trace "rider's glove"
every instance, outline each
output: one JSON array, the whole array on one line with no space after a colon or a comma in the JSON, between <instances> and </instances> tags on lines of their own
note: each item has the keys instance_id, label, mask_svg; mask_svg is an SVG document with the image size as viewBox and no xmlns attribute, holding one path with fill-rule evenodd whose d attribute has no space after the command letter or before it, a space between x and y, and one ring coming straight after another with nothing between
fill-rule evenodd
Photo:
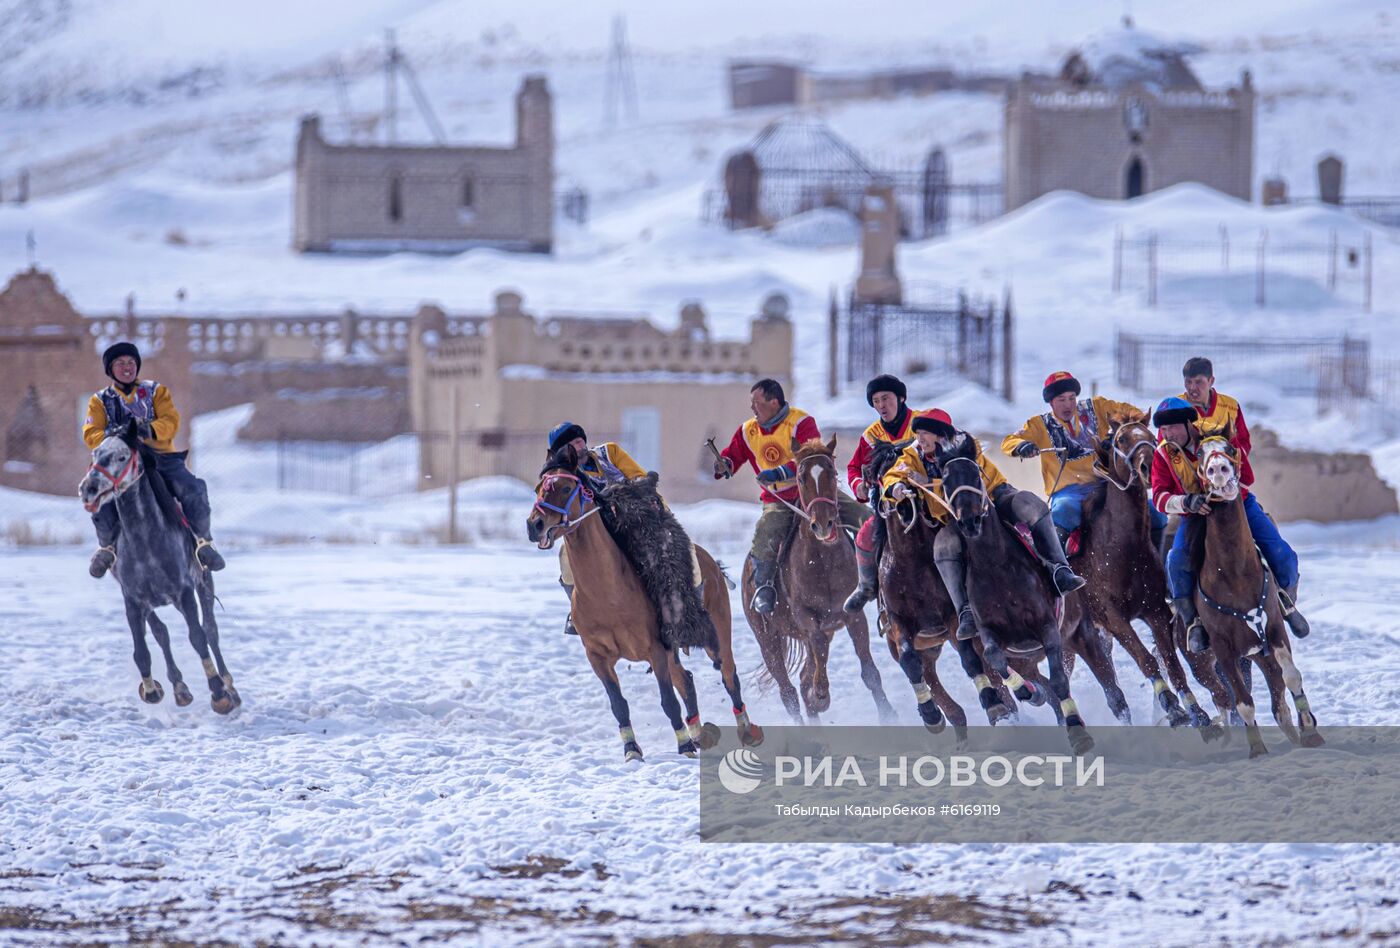
<instances>
[{"instance_id":1,"label":"rider's glove","mask_svg":"<svg viewBox=\"0 0 1400 948\"><path fill-rule=\"evenodd\" d=\"M902 483L897 483L890 488L889 493L890 497L897 502L901 501L910 495L910 490Z\"/></svg>"},{"instance_id":2,"label":"rider's glove","mask_svg":"<svg viewBox=\"0 0 1400 948\"><path fill-rule=\"evenodd\" d=\"M1209 510L1209 500L1206 494L1198 493L1186 494L1182 505L1186 512L1192 514L1199 514Z\"/></svg>"},{"instance_id":3,"label":"rider's glove","mask_svg":"<svg viewBox=\"0 0 1400 948\"><path fill-rule=\"evenodd\" d=\"M769 484L775 484L790 477L788 471L783 467L761 470L757 475L757 479L760 483Z\"/></svg>"},{"instance_id":4,"label":"rider's glove","mask_svg":"<svg viewBox=\"0 0 1400 948\"><path fill-rule=\"evenodd\" d=\"M151 423L144 419L136 419L136 429L139 437L143 440L149 440L153 438L153 433Z\"/></svg>"},{"instance_id":5,"label":"rider's glove","mask_svg":"<svg viewBox=\"0 0 1400 948\"><path fill-rule=\"evenodd\" d=\"M1026 459L1033 457L1039 454L1039 448L1034 443L1027 441L1023 441L1013 449L1013 455L1019 458Z\"/></svg>"}]
</instances>

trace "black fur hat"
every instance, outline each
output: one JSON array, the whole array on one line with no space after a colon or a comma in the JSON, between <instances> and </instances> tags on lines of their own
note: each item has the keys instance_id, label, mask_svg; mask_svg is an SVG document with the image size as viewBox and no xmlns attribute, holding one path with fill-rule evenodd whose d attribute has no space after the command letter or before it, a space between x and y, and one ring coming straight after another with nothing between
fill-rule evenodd
<instances>
[{"instance_id":1,"label":"black fur hat","mask_svg":"<svg viewBox=\"0 0 1400 948\"><path fill-rule=\"evenodd\" d=\"M867 385L866 391L868 404L873 405L873 395L879 392L890 392L896 395L901 402L907 399L907 389L904 383L896 377L888 374L882 374L872 379Z\"/></svg>"},{"instance_id":2,"label":"black fur hat","mask_svg":"<svg viewBox=\"0 0 1400 948\"><path fill-rule=\"evenodd\" d=\"M126 341L113 344L105 350L102 357L104 371L107 376L112 377L111 368L113 362L118 358L124 356L129 356L134 358L137 364L137 372L139 376L142 361L140 353L135 345Z\"/></svg>"}]
</instances>

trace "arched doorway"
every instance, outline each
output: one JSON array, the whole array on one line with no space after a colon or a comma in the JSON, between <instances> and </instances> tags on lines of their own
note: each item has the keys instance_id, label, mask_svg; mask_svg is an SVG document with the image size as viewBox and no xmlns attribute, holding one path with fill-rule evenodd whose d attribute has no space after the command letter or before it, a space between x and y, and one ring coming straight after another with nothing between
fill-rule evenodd
<instances>
[{"instance_id":1,"label":"arched doorway","mask_svg":"<svg viewBox=\"0 0 1400 948\"><path fill-rule=\"evenodd\" d=\"M1124 195L1125 199L1132 199L1142 196L1145 191L1145 172L1140 158L1135 155L1127 166Z\"/></svg>"}]
</instances>

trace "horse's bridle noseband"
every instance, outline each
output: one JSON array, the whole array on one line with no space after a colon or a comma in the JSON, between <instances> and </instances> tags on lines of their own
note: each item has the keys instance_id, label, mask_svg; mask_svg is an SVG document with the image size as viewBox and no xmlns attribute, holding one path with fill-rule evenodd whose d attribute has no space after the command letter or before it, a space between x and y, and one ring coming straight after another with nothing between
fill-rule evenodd
<instances>
[{"instance_id":1,"label":"horse's bridle noseband","mask_svg":"<svg viewBox=\"0 0 1400 948\"><path fill-rule=\"evenodd\" d=\"M578 475L562 470L554 470L546 473L537 486L534 509L544 512L558 513L562 518L559 523L546 528L544 536L552 543L556 539L566 537L573 532L589 517L599 512L601 508L595 505L591 510L583 511L584 506L594 500L593 494L585 485ZM554 482L559 479L565 479L574 481L574 486L562 507L550 503L543 499L542 493L552 489ZM570 512L577 500L581 514L575 519L571 519Z\"/></svg>"},{"instance_id":2,"label":"horse's bridle noseband","mask_svg":"<svg viewBox=\"0 0 1400 948\"><path fill-rule=\"evenodd\" d=\"M1100 466L1096 457L1093 466L1095 472L1121 491L1127 491L1139 477L1133 462L1138 452L1145 449L1149 451L1155 450L1153 443L1149 441L1138 442L1130 451L1124 452L1119 445L1119 439L1125 431L1135 428L1141 428L1150 432L1146 425L1141 422L1129 422L1118 427L1111 436L1110 446L1114 457L1123 461L1129 473L1125 481L1120 483L1112 472Z\"/></svg>"},{"instance_id":3,"label":"horse's bridle noseband","mask_svg":"<svg viewBox=\"0 0 1400 948\"><path fill-rule=\"evenodd\" d=\"M133 449L126 464L115 477L105 467L94 460L90 465L89 472L95 471L106 477L111 484L111 492L114 496L118 494L122 484L126 481L127 477L137 467L139 455L137 451Z\"/></svg>"}]
</instances>

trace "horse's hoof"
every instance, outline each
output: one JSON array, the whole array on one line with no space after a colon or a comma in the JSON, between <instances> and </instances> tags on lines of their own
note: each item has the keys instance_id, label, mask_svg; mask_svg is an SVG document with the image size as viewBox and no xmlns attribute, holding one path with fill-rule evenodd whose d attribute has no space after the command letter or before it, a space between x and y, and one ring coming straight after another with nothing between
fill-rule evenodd
<instances>
[{"instance_id":1,"label":"horse's hoof","mask_svg":"<svg viewBox=\"0 0 1400 948\"><path fill-rule=\"evenodd\" d=\"M1004 703L999 701L988 707L986 711L989 723L994 726L1001 723L1014 715L1014 712Z\"/></svg>"},{"instance_id":2,"label":"horse's hoof","mask_svg":"<svg viewBox=\"0 0 1400 948\"><path fill-rule=\"evenodd\" d=\"M1211 722L1198 730L1204 743L1208 743L1228 737L1228 733L1220 723L1215 722Z\"/></svg>"},{"instance_id":3,"label":"horse's hoof","mask_svg":"<svg viewBox=\"0 0 1400 948\"><path fill-rule=\"evenodd\" d=\"M1076 755L1083 755L1092 750L1095 745L1092 738L1083 726L1075 726L1068 729L1071 747Z\"/></svg>"},{"instance_id":4,"label":"horse's hoof","mask_svg":"<svg viewBox=\"0 0 1400 948\"><path fill-rule=\"evenodd\" d=\"M754 724L750 723L747 728L740 733L740 740L743 745L749 747L755 747L761 745L764 739L764 732L760 727Z\"/></svg>"},{"instance_id":5,"label":"horse's hoof","mask_svg":"<svg viewBox=\"0 0 1400 948\"><path fill-rule=\"evenodd\" d=\"M641 761L644 759L642 751L636 742L630 741L624 745L624 758L625 762Z\"/></svg>"},{"instance_id":6,"label":"horse's hoof","mask_svg":"<svg viewBox=\"0 0 1400 948\"><path fill-rule=\"evenodd\" d=\"M194 701L193 696L187 685L183 681L175 682L173 687L174 693L174 699L178 707L187 707Z\"/></svg>"},{"instance_id":7,"label":"horse's hoof","mask_svg":"<svg viewBox=\"0 0 1400 948\"><path fill-rule=\"evenodd\" d=\"M146 685L145 681L141 682L138 688L138 692L141 698L145 703L154 705L159 703L163 700L164 694L164 690L159 681L152 679L150 687Z\"/></svg>"},{"instance_id":8,"label":"horse's hoof","mask_svg":"<svg viewBox=\"0 0 1400 948\"><path fill-rule=\"evenodd\" d=\"M1264 744L1260 743L1258 744L1251 744L1250 748L1249 757L1251 759L1266 755L1270 752Z\"/></svg>"},{"instance_id":9,"label":"horse's hoof","mask_svg":"<svg viewBox=\"0 0 1400 948\"><path fill-rule=\"evenodd\" d=\"M959 747L965 746L969 734L967 725L954 724L955 740Z\"/></svg>"},{"instance_id":10,"label":"horse's hoof","mask_svg":"<svg viewBox=\"0 0 1400 948\"><path fill-rule=\"evenodd\" d=\"M1130 710L1126 706L1113 712L1115 718L1119 724L1126 726L1131 726L1132 722Z\"/></svg>"},{"instance_id":11,"label":"horse's hoof","mask_svg":"<svg viewBox=\"0 0 1400 948\"><path fill-rule=\"evenodd\" d=\"M224 715L229 714L241 704L241 699L233 689L226 689L219 695L211 697L211 707L217 714Z\"/></svg>"},{"instance_id":12,"label":"horse's hoof","mask_svg":"<svg viewBox=\"0 0 1400 948\"><path fill-rule=\"evenodd\" d=\"M937 725L940 731L943 729L944 723L943 715L931 697L928 701L918 704L917 707L922 722L927 726L932 726Z\"/></svg>"},{"instance_id":13,"label":"horse's hoof","mask_svg":"<svg viewBox=\"0 0 1400 948\"><path fill-rule=\"evenodd\" d=\"M1315 731L1303 734L1301 740L1302 746L1311 748L1323 746L1325 742L1321 734Z\"/></svg>"},{"instance_id":14,"label":"horse's hoof","mask_svg":"<svg viewBox=\"0 0 1400 948\"><path fill-rule=\"evenodd\" d=\"M1210 716L1197 704L1190 704L1188 713L1191 726L1201 728L1207 728L1211 726L1212 722Z\"/></svg>"},{"instance_id":15,"label":"horse's hoof","mask_svg":"<svg viewBox=\"0 0 1400 948\"><path fill-rule=\"evenodd\" d=\"M712 723L706 722L700 726L698 735L693 739L700 750L706 750L715 746L720 742L722 735L719 727Z\"/></svg>"},{"instance_id":16,"label":"horse's hoof","mask_svg":"<svg viewBox=\"0 0 1400 948\"><path fill-rule=\"evenodd\" d=\"M1025 682L1022 686L1017 688L1013 693L1017 699L1026 702L1034 707L1044 706L1047 702L1048 696L1045 689L1033 682Z\"/></svg>"},{"instance_id":17,"label":"horse's hoof","mask_svg":"<svg viewBox=\"0 0 1400 948\"><path fill-rule=\"evenodd\" d=\"M1178 727L1189 726L1192 722L1190 716L1179 706L1168 709L1167 714L1167 723L1172 727Z\"/></svg>"}]
</instances>

